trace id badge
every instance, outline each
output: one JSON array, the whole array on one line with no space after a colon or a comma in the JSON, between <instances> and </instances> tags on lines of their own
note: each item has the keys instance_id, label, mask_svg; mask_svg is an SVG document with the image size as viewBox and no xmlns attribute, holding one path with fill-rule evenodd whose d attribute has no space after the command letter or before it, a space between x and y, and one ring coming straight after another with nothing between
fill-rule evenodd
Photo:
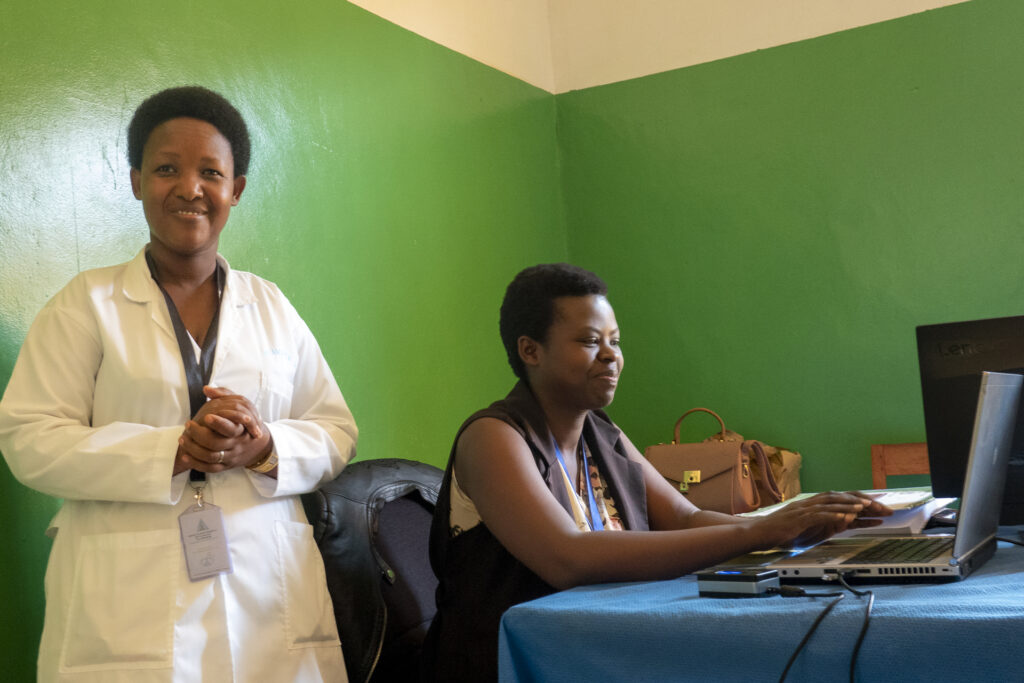
<instances>
[{"instance_id":1,"label":"id badge","mask_svg":"<svg viewBox=\"0 0 1024 683\"><path fill-rule=\"evenodd\" d=\"M184 554L190 580L194 582L214 576L221 573L232 573L232 567L221 509L215 505L203 502L191 506L179 516L179 524Z\"/></svg>"}]
</instances>

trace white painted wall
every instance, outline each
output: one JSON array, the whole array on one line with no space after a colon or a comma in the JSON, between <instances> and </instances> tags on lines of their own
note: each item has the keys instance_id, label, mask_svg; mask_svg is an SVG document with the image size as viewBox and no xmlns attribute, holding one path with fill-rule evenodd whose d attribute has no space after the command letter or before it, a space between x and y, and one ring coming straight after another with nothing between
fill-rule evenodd
<instances>
[{"instance_id":1,"label":"white painted wall","mask_svg":"<svg viewBox=\"0 0 1024 683\"><path fill-rule=\"evenodd\" d=\"M714 60L904 16L970 0L350 0L356 4L392 22L479 61L549 91L557 93L614 82Z\"/></svg>"}]
</instances>

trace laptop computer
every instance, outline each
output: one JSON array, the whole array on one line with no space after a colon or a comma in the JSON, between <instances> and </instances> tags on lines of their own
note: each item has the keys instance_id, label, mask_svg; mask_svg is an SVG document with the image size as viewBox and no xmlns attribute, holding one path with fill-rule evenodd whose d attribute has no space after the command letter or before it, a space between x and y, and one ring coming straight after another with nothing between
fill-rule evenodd
<instances>
[{"instance_id":1,"label":"laptop computer","mask_svg":"<svg viewBox=\"0 0 1024 683\"><path fill-rule=\"evenodd\" d=\"M1024 315L925 325L916 327L916 336L931 485L935 497L961 497L981 374L982 370L1020 374L1024 374ZM1005 525L1024 524L1024 413L1019 412L1008 468L999 522Z\"/></svg>"},{"instance_id":2,"label":"laptop computer","mask_svg":"<svg viewBox=\"0 0 1024 683\"><path fill-rule=\"evenodd\" d=\"M856 579L883 580L921 580L944 581L963 579L989 559L995 552L997 529L1007 467L1024 376L1015 374L983 372L979 393L958 522L955 533L893 537L864 535L832 539L805 549L781 552L759 566L777 570L780 581Z\"/></svg>"}]
</instances>

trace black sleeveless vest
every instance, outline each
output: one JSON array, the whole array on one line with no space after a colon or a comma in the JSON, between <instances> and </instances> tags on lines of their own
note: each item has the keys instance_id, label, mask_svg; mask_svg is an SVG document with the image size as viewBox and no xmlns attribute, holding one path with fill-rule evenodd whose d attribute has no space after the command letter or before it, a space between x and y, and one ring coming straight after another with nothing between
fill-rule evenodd
<instances>
[{"instance_id":1,"label":"black sleeveless vest","mask_svg":"<svg viewBox=\"0 0 1024 683\"><path fill-rule=\"evenodd\" d=\"M513 605L553 593L555 589L511 555L482 523L454 537L450 533L450 491L457 440L469 424L482 417L500 418L520 433L529 446L539 470L550 491L571 517L571 508L543 412L527 385L520 381L505 398L472 415L464 422L455 439L442 483L431 531L429 560L439 581L437 592L438 610L424 644L424 681L496 681L499 621L504 611ZM618 429L603 411L592 411L587 415L583 433L586 444L608 486L624 525L628 530L648 530L646 496L641 467L628 459Z\"/></svg>"}]
</instances>

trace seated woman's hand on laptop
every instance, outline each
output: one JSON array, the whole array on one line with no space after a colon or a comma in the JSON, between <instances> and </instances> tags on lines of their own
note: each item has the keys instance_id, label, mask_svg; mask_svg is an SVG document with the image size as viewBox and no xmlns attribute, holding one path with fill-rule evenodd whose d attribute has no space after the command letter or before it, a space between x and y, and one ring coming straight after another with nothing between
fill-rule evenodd
<instances>
[{"instance_id":1,"label":"seated woman's hand on laptop","mask_svg":"<svg viewBox=\"0 0 1024 683\"><path fill-rule=\"evenodd\" d=\"M860 492L837 492L831 491L818 494L809 498L796 501L765 517L756 518L755 527L764 534L765 540L764 548L783 546L804 546L819 542L847 529L881 525L881 517L891 515L893 510Z\"/></svg>"}]
</instances>

